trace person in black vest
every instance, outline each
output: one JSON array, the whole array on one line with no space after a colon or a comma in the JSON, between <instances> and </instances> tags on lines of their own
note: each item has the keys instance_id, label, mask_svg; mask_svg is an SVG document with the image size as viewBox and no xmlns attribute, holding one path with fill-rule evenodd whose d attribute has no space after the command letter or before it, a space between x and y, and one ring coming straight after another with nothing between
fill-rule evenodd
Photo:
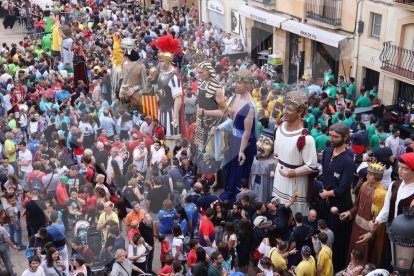
<instances>
[{"instance_id":1,"label":"person in black vest","mask_svg":"<svg viewBox=\"0 0 414 276\"><path fill-rule=\"evenodd\" d=\"M383 207L375 219L375 222L370 222L369 224L371 231L375 231L379 224L386 222L388 227L390 226L394 218L403 213L406 208L409 208L411 203L414 199L414 152L406 153L400 156L398 162L398 168L399 180L392 183L388 189L385 198ZM388 270L393 270L390 266L392 256L390 243L388 239L385 240L383 259L383 263Z\"/></svg>"}]
</instances>

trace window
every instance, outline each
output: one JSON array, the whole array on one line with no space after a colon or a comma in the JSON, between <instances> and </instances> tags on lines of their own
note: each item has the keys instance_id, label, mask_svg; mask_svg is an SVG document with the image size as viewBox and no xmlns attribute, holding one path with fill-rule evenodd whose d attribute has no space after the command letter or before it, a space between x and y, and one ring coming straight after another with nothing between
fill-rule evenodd
<instances>
[{"instance_id":1,"label":"window","mask_svg":"<svg viewBox=\"0 0 414 276\"><path fill-rule=\"evenodd\" d=\"M382 15L381 14L371 13L372 22L371 23L371 36L376 38L380 38L381 32Z\"/></svg>"}]
</instances>

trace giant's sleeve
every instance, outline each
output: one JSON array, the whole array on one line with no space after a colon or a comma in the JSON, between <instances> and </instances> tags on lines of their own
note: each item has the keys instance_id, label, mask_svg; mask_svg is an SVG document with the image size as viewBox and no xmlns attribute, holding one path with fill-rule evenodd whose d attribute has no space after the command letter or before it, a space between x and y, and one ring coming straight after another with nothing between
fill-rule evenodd
<instances>
[{"instance_id":1,"label":"giant's sleeve","mask_svg":"<svg viewBox=\"0 0 414 276\"><path fill-rule=\"evenodd\" d=\"M316 172L318 168L317 155L316 150L315 141L313 137L309 135L308 135L304 138L306 139L306 143L301 153L302 155L304 165L295 169L296 175L299 176L310 174Z\"/></svg>"},{"instance_id":2,"label":"giant's sleeve","mask_svg":"<svg viewBox=\"0 0 414 276\"><path fill-rule=\"evenodd\" d=\"M391 194L392 188L395 182L393 182L388 188L384 201L384 204L381 210L375 220L375 222L377 222L379 224L386 222L388 220L390 205Z\"/></svg>"},{"instance_id":3,"label":"giant's sleeve","mask_svg":"<svg viewBox=\"0 0 414 276\"><path fill-rule=\"evenodd\" d=\"M342 163L343 169L344 168L341 175L340 174L339 184L334 190L335 196L340 196L350 191L352 183L353 183L353 172L354 168L353 166L353 162L349 162L348 164L344 163L343 165Z\"/></svg>"}]
</instances>

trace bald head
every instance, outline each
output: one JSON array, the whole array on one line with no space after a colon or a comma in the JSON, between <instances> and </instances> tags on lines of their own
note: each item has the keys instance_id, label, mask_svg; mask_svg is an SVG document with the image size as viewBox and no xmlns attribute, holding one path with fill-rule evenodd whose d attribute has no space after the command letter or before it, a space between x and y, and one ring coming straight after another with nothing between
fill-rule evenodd
<instances>
[{"instance_id":1,"label":"bald head","mask_svg":"<svg viewBox=\"0 0 414 276\"><path fill-rule=\"evenodd\" d=\"M194 185L194 190L197 192L201 192L203 187L201 183L200 182L196 182Z\"/></svg>"},{"instance_id":2,"label":"bald head","mask_svg":"<svg viewBox=\"0 0 414 276\"><path fill-rule=\"evenodd\" d=\"M99 151L105 150L104 149L104 144L103 143L99 141L100 142L97 142L96 146Z\"/></svg>"},{"instance_id":3,"label":"bald head","mask_svg":"<svg viewBox=\"0 0 414 276\"><path fill-rule=\"evenodd\" d=\"M315 222L317 219L317 214L316 210L312 209L309 212L308 217L308 221L313 222Z\"/></svg>"}]
</instances>

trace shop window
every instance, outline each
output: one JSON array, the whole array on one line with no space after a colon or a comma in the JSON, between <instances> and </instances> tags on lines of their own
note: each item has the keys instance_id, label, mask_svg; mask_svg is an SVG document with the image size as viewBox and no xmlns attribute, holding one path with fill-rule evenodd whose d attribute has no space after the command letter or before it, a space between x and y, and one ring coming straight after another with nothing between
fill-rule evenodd
<instances>
[{"instance_id":1,"label":"shop window","mask_svg":"<svg viewBox=\"0 0 414 276\"><path fill-rule=\"evenodd\" d=\"M371 36L376 38L380 38L381 33L382 15L380 14L375 13L371 13Z\"/></svg>"}]
</instances>

